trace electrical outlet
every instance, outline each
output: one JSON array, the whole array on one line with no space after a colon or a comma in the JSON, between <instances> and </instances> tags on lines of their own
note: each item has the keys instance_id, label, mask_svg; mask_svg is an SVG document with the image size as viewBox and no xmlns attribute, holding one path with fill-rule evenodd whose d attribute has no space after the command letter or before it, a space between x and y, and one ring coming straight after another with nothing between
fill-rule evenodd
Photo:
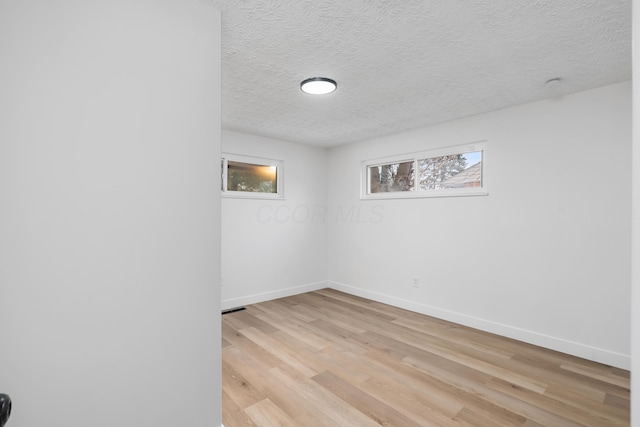
<instances>
[{"instance_id":1,"label":"electrical outlet","mask_svg":"<svg viewBox=\"0 0 640 427\"><path fill-rule=\"evenodd\" d=\"M417 288L419 288L420 287L419 280L417 277L413 277L412 280L412 287Z\"/></svg>"}]
</instances>

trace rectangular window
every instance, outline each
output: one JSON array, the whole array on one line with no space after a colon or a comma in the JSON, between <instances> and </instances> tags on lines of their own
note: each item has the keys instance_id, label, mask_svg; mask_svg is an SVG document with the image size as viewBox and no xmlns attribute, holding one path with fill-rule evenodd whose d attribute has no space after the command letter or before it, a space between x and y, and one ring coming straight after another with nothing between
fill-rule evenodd
<instances>
[{"instance_id":1,"label":"rectangular window","mask_svg":"<svg viewBox=\"0 0 640 427\"><path fill-rule=\"evenodd\" d=\"M401 198L481 195L487 195L484 173L486 162L486 143L477 143L472 145L459 146L414 153L407 155L371 160L363 162L363 179L362 198Z\"/></svg>"},{"instance_id":2,"label":"rectangular window","mask_svg":"<svg viewBox=\"0 0 640 427\"><path fill-rule=\"evenodd\" d=\"M230 197L265 198L283 198L283 161L224 153L222 161L222 195Z\"/></svg>"}]
</instances>

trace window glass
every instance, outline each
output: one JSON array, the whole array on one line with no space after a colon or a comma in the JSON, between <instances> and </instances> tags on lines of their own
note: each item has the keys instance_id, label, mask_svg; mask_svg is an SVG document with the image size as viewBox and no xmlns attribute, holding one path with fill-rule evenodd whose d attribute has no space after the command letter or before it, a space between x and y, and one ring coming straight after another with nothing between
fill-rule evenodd
<instances>
[{"instance_id":1,"label":"window glass","mask_svg":"<svg viewBox=\"0 0 640 427\"><path fill-rule=\"evenodd\" d=\"M369 192L372 193L406 191L412 191L414 186L414 161L403 162L369 166Z\"/></svg>"},{"instance_id":2,"label":"window glass","mask_svg":"<svg viewBox=\"0 0 640 427\"><path fill-rule=\"evenodd\" d=\"M362 182L362 198L405 198L455 196L486 195L485 170L486 142L482 141L471 145L448 147L372 160L362 162L363 177Z\"/></svg>"},{"instance_id":3,"label":"window glass","mask_svg":"<svg viewBox=\"0 0 640 427\"><path fill-rule=\"evenodd\" d=\"M482 187L482 151L474 152L432 157L418 160L419 182L419 188L421 191L428 190L436 190L456 188Z\"/></svg>"},{"instance_id":4,"label":"window glass","mask_svg":"<svg viewBox=\"0 0 640 427\"><path fill-rule=\"evenodd\" d=\"M229 197L258 198L283 198L283 162L279 160L268 159L234 154L224 153L221 164L222 170L222 195Z\"/></svg>"},{"instance_id":5,"label":"window glass","mask_svg":"<svg viewBox=\"0 0 640 427\"><path fill-rule=\"evenodd\" d=\"M273 193L277 193L277 167L269 165L261 165L228 160L227 165L227 190L245 192Z\"/></svg>"}]
</instances>

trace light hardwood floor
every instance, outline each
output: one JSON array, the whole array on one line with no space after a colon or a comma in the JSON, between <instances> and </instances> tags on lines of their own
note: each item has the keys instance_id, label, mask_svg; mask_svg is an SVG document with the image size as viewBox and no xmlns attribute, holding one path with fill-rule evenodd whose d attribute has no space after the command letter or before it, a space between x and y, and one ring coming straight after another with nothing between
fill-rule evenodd
<instances>
[{"instance_id":1,"label":"light hardwood floor","mask_svg":"<svg viewBox=\"0 0 640 427\"><path fill-rule=\"evenodd\" d=\"M222 315L223 341L223 420L225 427L244 426L289 426L310 427L333 426L527 426L628 426L630 414L629 372L494 335L332 290L327 289L247 306L246 310Z\"/></svg>"}]
</instances>

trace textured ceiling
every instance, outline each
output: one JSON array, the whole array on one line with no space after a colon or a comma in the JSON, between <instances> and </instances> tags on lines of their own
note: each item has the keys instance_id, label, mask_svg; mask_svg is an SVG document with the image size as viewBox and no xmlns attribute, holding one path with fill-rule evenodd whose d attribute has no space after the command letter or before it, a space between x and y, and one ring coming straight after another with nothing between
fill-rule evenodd
<instances>
[{"instance_id":1,"label":"textured ceiling","mask_svg":"<svg viewBox=\"0 0 640 427\"><path fill-rule=\"evenodd\" d=\"M631 79L631 0L233 0L219 0L223 12L222 43L222 124L224 128L278 139L322 146L332 146L404 131L458 118L615 83ZM326 76L338 81L338 90L330 95L310 96L299 91L300 80L315 76ZM551 87L544 82L559 76L562 82Z\"/></svg>"}]
</instances>

